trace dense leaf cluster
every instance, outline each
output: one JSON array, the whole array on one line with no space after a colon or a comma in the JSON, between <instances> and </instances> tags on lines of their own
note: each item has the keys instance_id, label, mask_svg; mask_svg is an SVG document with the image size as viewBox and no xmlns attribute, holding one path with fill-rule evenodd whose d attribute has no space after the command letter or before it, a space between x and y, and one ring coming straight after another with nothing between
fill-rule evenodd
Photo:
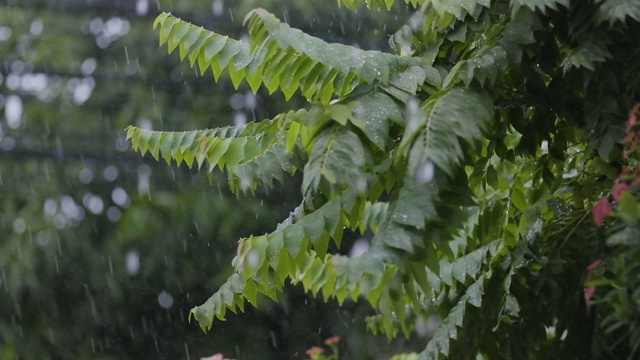
<instances>
[{"instance_id":1,"label":"dense leaf cluster","mask_svg":"<svg viewBox=\"0 0 640 360\"><path fill-rule=\"evenodd\" d=\"M264 85L271 92L280 89L288 99L297 91L311 102L309 107L244 127L179 133L151 132L132 127L127 130L135 149L189 164L207 162L228 172L232 190L246 191L284 178L283 173L303 172L302 203L273 233L240 240L232 277L208 301L191 312L205 330L210 328L215 318L224 319L226 310L243 309L245 300L257 306L258 291L276 300L286 281L301 282L306 290L342 300L364 298L379 312L366 325L389 336L413 331L417 317L438 313L443 322L419 358L522 358L612 356L630 353L627 345L616 341L615 329L603 330L597 317L589 312L582 294L587 265L619 244L627 244L635 235L626 230L623 241L605 243L591 220L589 209L601 194L609 193L619 165L627 161L618 144L624 134L624 115L638 97L639 7L624 1L405 1L418 9L389 41L396 54L366 51L323 42L294 30L260 8L246 15L250 38L248 45L193 26L165 13L156 19L161 41L204 72L210 67L217 79L225 68L236 86L245 79L254 91ZM371 249L359 257L351 258L327 252L331 241L339 248L344 230L373 233ZM394 1L341 1L346 6L390 7ZM634 261L633 252L623 252L617 259L622 265ZM620 325L637 332L638 326L631 320ZM627 272L622 288L633 285Z\"/></svg>"}]
</instances>

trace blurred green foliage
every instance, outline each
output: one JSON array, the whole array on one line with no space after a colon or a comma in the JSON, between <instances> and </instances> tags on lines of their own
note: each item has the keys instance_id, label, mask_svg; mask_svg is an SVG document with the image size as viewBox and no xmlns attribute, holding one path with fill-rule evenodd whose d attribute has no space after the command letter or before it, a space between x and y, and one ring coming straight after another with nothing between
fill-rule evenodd
<instances>
[{"instance_id":1,"label":"blurred green foliage","mask_svg":"<svg viewBox=\"0 0 640 360\"><path fill-rule=\"evenodd\" d=\"M289 289L279 306L272 305L224 324L208 335L187 320L188 310L201 302L226 279L230 271L224 268L235 254L236 240L242 236L270 231L298 204L297 186L258 190L258 198L239 198L229 193L225 178L216 173L210 180L184 167L172 168L134 155L125 140L124 128L131 124L154 129L173 130L220 126L263 118L281 111L283 99L249 95L246 85L235 91L226 77L217 85L209 77L199 78L192 69L160 48L150 25L162 6L191 21L215 26L241 38L241 21L252 2L206 1L80 1L9 0L0 5L0 245L0 359L143 358L162 359L198 358L221 352L240 359L301 358L304 350L332 333L350 336L345 351L376 359L381 348L373 347L358 335L363 331L350 323L370 313L352 302L343 306L317 304L297 289ZM362 47L385 47L388 33L356 31L383 20L391 24L394 14L365 15L340 10L333 4L314 4L304 1L268 1L259 4L276 12L287 12L292 23L336 41L356 32ZM388 348L405 346L402 339Z\"/></svg>"}]
</instances>

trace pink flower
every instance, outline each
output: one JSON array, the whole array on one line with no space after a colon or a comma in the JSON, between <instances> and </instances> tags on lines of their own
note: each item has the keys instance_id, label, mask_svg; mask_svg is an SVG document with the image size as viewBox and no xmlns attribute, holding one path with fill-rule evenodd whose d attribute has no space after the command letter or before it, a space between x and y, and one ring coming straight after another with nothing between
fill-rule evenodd
<instances>
[{"instance_id":1,"label":"pink flower","mask_svg":"<svg viewBox=\"0 0 640 360\"><path fill-rule=\"evenodd\" d=\"M338 336L334 336L329 338L328 337L325 341L325 344L329 346L333 344L337 343L342 339Z\"/></svg>"},{"instance_id":2,"label":"pink flower","mask_svg":"<svg viewBox=\"0 0 640 360\"><path fill-rule=\"evenodd\" d=\"M602 226L605 218L610 214L613 209L611 204L607 198L601 198L596 204L592 210L592 214L595 222L598 227Z\"/></svg>"},{"instance_id":3,"label":"pink flower","mask_svg":"<svg viewBox=\"0 0 640 360\"><path fill-rule=\"evenodd\" d=\"M596 288L593 284L585 289L584 293L584 297L587 310L589 310L592 304L591 300L596 291ZM587 282L591 281L593 276L593 272L601 263L603 259L598 259L593 262L587 267L587 272L585 280Z\"/></svg>"},{"instance_id":4,"label":"pink flower","mask_svg":"<svg viewBox=\"0 0 640 360\"><path fill-rule=\"evenodd\" d=\"M315 359L316 357L324 352L324 349L317 347L314 346L306 351L306 354L310 356L311 359Z\"/></svg>"},{"instance_id":5,"label":"pink flower","mask_svg":"<svg viewBox=\"0 0 640 360\"><path fill-rule=\"evenodd\" d=\"M625 183L618 183L616 184L615 184L612 190L612 195L615 201L620 202L621 197L623 192L627 191L630 187Z\"/></svg>"},{"instance_id":6,"label":"pink flower","mask_svg":"<svg viewBox=\"0 0 640 360\"><path fill-rule=\"evenodd\" d=\"M224 355L222 353L218 353L209 357L201 358L201 360L224 360Z\"/></svg>"}]
</instances>

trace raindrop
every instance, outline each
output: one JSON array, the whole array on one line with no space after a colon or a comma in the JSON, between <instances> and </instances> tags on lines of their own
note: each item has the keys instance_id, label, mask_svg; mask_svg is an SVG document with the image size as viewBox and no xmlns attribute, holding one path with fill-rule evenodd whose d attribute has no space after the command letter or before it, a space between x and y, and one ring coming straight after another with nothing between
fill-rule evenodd
<instances>
[{"instance_id":1,"label":"raindrop","mask_svg":"<svg viewBox=\"0 0 640 360\"><path fill-rule=\"evenodd\" d=\"M114 37L126 35L130 31L130 26L129 22L125 19L118 17L112 17L104 24L103 31L109 38Z\"/></svg>"},{"instance_id":2,"label":"raindrop","mask_svg":"<svg viewBox=\"0 0 640 360\"><path fill-rule=\"evenodd\" d=\"M87 209L92 213L97 215L102 213L104 209L104 204L102 199L98 196L88 192L83 196L83 206Z\"/></svg>"},{"instance_id":3,"label":"raindrop","mask_svg":"<svg viewBox=\"0 0 640 360\"><path fill-rule=\"evenodd\" d=\"M251 109L255 109L257 105L257 98L253 93L249 92L245 95L245 104L246 108Z\"/></svg>"},{"instance_id":4,"label":"raindrop","mask_svg":"<svg viewBox=\"0 0 640 360\"><path fill-rule=\"evenodd\" d=\"M151 174L151 168L147 165L142 164L138 168L138 191L140 195L146 194L149 195L150 193L150 187L149 182Z\"/></svg>"},{"instance_id":5,"label":"raindrop","mask_svg":"<svg viewBox=\"0 0 640 360\"><path fill-rule=\"evenodd\" d=\"M84 184L89 184L93 179L93 172L88 168L83 168L79 173L78 177L80 181Z\"/></svg>"},{"instance_id":6,"label":"raindrop","mask_svg":"<svg viewBox=\"0 0 640 360\"><path fill-rule=\"evenodd\" d=\"M130 64L129 53L128 55L128 50L127 46L124 46L124 50L127 64L128 65Z\"/></svg>"},{"instance_id":7,"label":"raindrop","mask_svg":"<svg viewBox=\"0 0 640 360\"><path fill-rule=\"evenodd\" d=\"M367 184L366 179L362 178L361 178L357 180L354 187L356 191L356 192L361 194L365 192L367 189Z\"/></svg>"},{"instance_id":8,"label":"raindrop","mask_svg":"<svg viewBox=\"0 0 640 360\"><path fill-rule=\"evenodd\" d=\"M13 225L13 229L15 233L19 234L23 233L26 229L26 221L22 218L18 218L14 220Z\"/></svg>"},{"instance_id":9,"label":"raindrop","mask_svg":"<svg viewBox=\"0 0 640 360\"><path fill-rule=\"evenodd\" d=\"M63 214L59 213L61 214L56 214L53 219L53 225L58 229L64 229L67 225L68 221L67 217Z\"/></svg>"},{"instance_id":10,"label":"raindrop","mask_svg":"<svg viewBox=\"0 0 640 360\"><path fill-rule=\"evenodd\" d=\"M4 41L8 40L11 36L12 32L11 28L6 26L2 26L1 28L0 26L0 41Z\"/></svg>"},{"instance_id":11,"label":"raindrop","mask_svg":"<svg viewBox=\"0 0 640 360\"><path fill-rule=\"evenodd\" d=\"M125 260L126 268L126 270L129 275L133 276L138 274L140 269L140 256L138 252L134 250L127 252Z\"/></svg>"},{"instance_id":12,"label":"raindrop","mask_svg":"<svg viewBox=\"0 0 640 360\"><path fill-rule=\"evenodd\" d=\"M221 16L224 9L224 4L223 0L214 0L212 4L212 12L214 16Z\"/></svg>"},{"instance_id":13,"label":"raindrop","mask_svg":"<svg viewBox=\"0 0 640 360\"><path fill-rule=\"evenodd\" d=\"M14 74L12 73L7 76L6 82L6 86L11 90L17 90L20 85L21 79L20 75Z\"/></svg>"},{"instance_id":14,"label":"raindrop","mask_svg":"<svg viewBox=\"0 0 640 360\"><path fill-rule=\"evenodd\" d=\"M40 231L36 236L36 240L37 244L41 246L45 246L47 245L49 241L49 237L48 233L44 231Z\"/></svg>"},{"instance_id":15,"label":"raindrop","mask_svg":"<svg viewBox=\"0 0 640 360\"><path fill-rule=\"evenodd\" d=\"M242 109L245 105L245 96L241 93L235 93L231 96L230 100L230 104L233 109L236 110Z\"/></svg>"},{"instance_id":16,"label":"raindrop","mask_svg":"<svg viewBox=\"0 0 640 360\"><path fill-rule=\"evenodd\" d=\"M111 43L111 42L110 38L109 38L103 34L100 34L96 39L96 44L102 49L106 49Z\"/></svg>"},{"instance_id":17,"label":"raindrop","mask_svg":"<svg viewBox=\"0 0 640 360\"><path fill-rule=\"evenodd\" d=\"M158 298L158 302L161 307L165 309L170 309L173 305L174 301L172 296L165 290L164 290L159 294Z\"/></svg>"},{"instance_id":18,"label":"raindrop","mask_svg":"<svg viewBox=\"0 0 640 360\"><path fill-rule=\"evenodd\" d=\"M95 85L95 82L92 77L85 77L74 87L73 92L73 97L74 103L79 105L83 103L88 100L92 92Z\"/></svg>"},{"instance_id":19,"label":"raindrop","mask_svg":"<svg viewBox=\"0 0 640 360\"><path fill-rule=\"evenodd\" d=\"M233 121L235 126L242 126L246 125L247 121L247 119L246 115L242 112L235 112L233 117Z\"/></svg>"},{"instance_id":20,"label":"raindrop","mask_svg":"<svg viewBox=\"0 0 640 360\"><path fill-rule=\"evenodd\" d=\"M95 70L97 67L97 63L95 58L88 58L83 61L83 62L80 69L81 73L85 76L91 75Z\"/></svg>"},{"instance_id":21,"label":"raindrop","mask_svg":"<svg viewBox=\"0 0 640 360\"><path fill-rule=\"evenodd\" d=\"M20 126L23 110L22 100L19 96L15 95L11 95L7 97L5 105L5 117L7 124L11 129L15 129Z\"/></svg>"},{"instance_id":22,"label":"raindrop","mask_svg":"<svg viewBox=\"0 0 640 360\"><path fill-rule=\"evenodd\" d=\"M251 268L256 268L259 266L258 261L259 261L259 257L257 253L254 251L250 251L247 255L246 261L247 259L247 265Z\"/></svg>"},{"instance_id":23,"label":"raindrop","mask_svg":"<svg viewBox=\"0 0 640 360\"><path fill-rule=\"evenodd\" d=\"M84 215L84 210L81 209L70 196L66 195L61 198L60 202L61 208L67 217L79 221L83 219L85 214Z\"/></svg>"},{"instance_id":24,"label":"raindrop","mask_svg":"<svg viewBox=\"0 0 640 360\"><path fill-rule=\"evenodd\" d=\"M349 253L350 258L351 257L356 257L360 256L366 252L370 247L370 243L368 239L364 238L358 238L360 239L356 240Z\"/></svg>"},{"instance_id":25,"label":"raindrop","mask_svg":"<svg viewBox=\"0 0 640 360\"><path fill-rule=\"evenodd\" d=\"M35 36L38 36L42 33L43 29L43 21L40 19L35 19L31 24L30 29L30 33Z\"/></svg>"},{"instance_id":26,"label":"raindrop","mask_svg":"<svg viewBox=\"0 0 640 360\"><path fill-rule=\"evenodd\" d=\"M109 220L113 222L117 222L121 217L121 213L120 209L117 208L112 206L107 209L107 216Z\"/></svg>"},{"instance_id":27,"label":"raindrop","mask_svg":"<svg viewBox=\"0 0 640 360\"><path fill-rule=\"evenodd\" d=\"M187 354L187 360L191 360L191 357L189 357L189 346L188 348L186 341L184 344L184 350Z\"/></svg>"},{"instance_id":28,"label":"raindrop","mask_svg":"<svg viewBox=\"0 0 640 360\"><path fill-rule=\"evenodd\" d=\"M111 197L114 203L119 206L123 208L125 208L129 206L130 205L130 201L129 197L127 193L124 189L120 187L117 187L113 189L111 193Z\"/></svg>"},{"instance_id":29,"label":"raindrop","mask_svg":"<svg viewBox=\"0 0 640 360\"><path fill-rule=\"evenodd\" d=\"M119 151L127 151L129 150L129 146L128 141L127 141L125 136L124 135L120 135L116 138L115 143L115 148Z\"/></svg>"},{"instance_id":30,"label":"raindrop","mask_svg":"<svg viewBox=\"0 0 640 360\"><path fill-rule=\"evenodd\" d=\"M147 0L137 0L136 5L136 15L141 16L143 16L147 14L149 7L149 1Z\"/></svg>"},{"instance_id":31,"label":"raindrop","mask_svg":"<svg viewBox=\"0 0 640 360\"><path fill-rule=\"evenodd\" d=\"M420 115L419 102L414 98L412 97L408 99L405 111L406 129L405 133L413 133L419 126L421 122Z\"/></svg>"},{"instance_id":32,"label":"raindrop","mask_svg":"<svg viewBox=\"0 0 640 360\"><path fill-rule=\"evenodd\" d=\"M113 275L114 271L113 270L113 266L111 256L109 256L108 259L109 270L111 275Z\"/></svg>"},{"instance_id":33,"label":"raindrop","mask_svg":"<svg viewBox=\"0 0 640 360\"><path fill-rule=\"evenodd\" d=\"M118 170L115 166L111 165L108 165L103 171L103 178L108 181L115 181L118 176Z\"/></svg>"},{"instance_id":34,"label":"raindrop","mask_svg":"<svg viewBox=\"0 0 640 360\"><path fill-rule=\"evenodd\" d=\"M416 174L416 180L421 183L427 183L432 181L434 175L435 169L435 167L432 161L426 160L418 170Z\"/></svg>"},{"instance_id":35,"label":"raindrop","mask_svg":"<svg viewBox=\"0 0 640 360\"><path fill-rule=\"evenodd\" d=\"M101 33L103 28L104 24L103 20L100 18L95 18L91 20L89 24L89 28L92 34L97 35Z\"/></svg>"},{"instance_id":36,"label":"raindrop","mask_svg":"<svg viewBox=\"0 0 640 360\"><path fill-rule=\"evenodd\" d=\"M12 137L8 137L3 139L1 144L2 150L9 151L13 150L15 148L15 144L16 142Z\"/></svg>"},{"instance_id":37,"label":"raindrop","mask_svg":"<svg viewBox=\"0 0 640 360\"><path fill-rule=\"evenodd\" d=\"M53 216L56 213L57 209L57 202L53 199L47 199L44 204L44 211L45 215L49 216Z\"/></svg>"},{"instance_id":38,"label":"raindrop","mask_svg":"<svg viewBox=\"0 0 640 360\"><path fill-rule=\"evenodd\" d=\"M151 120L145 118L141 118L138 122L138 127L144 130L153 130L153 124Z\"/></svg>"}]
</instances>

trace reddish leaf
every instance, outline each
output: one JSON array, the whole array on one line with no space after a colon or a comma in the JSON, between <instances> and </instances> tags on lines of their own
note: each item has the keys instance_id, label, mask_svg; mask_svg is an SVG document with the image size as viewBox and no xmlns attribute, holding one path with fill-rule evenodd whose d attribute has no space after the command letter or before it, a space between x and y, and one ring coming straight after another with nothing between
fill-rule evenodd
<instances>
[{"instance_id":1,"label":"reddish leaf","mask_svg":"<svg viewBox=\"0 0 640 360\"><path fill-rule=\"evenodd\" d=\"M637 122L637 114L639 109L640 111L640 104L636 104L632 109L629 114L629 116L627 126L627 132L629 133Z\"/></svg>"},{"instance_id":2,"label":"reddish leaf","mask_svg":"<svg viewBox=\"0 0 640 360\"><path fill-rule=\"evenodd\" d=\"M587 310L590 310L590 308L592 305L591 299L593 296L596 290L596 287L592 285L585 289L584 293L584 297Z\"/></svg>"},{"instance_id":3,"label":"reddish leaf","mask_svg":"<svg viewBox=\"0 0 640 360\"><path fill-rule=\"evenodd\" d=\"M616 183L613 188L612 191L612 195L614 200L618 202L620 201L622 193L628 190L629 186L625 183Z\"/></svg>"},{"instance_id":4,"label":"reddish leaf","mask_svg":"<svg viewBox=\"0 0 640 360\"><path fill-rule=\"evenodd\" d=\"M602 226L605 218L610 214L613 209L611 204L607 198L601 198L596 204L592 211L594 221L598 227Z\"/></svg>"}]
</instances>

